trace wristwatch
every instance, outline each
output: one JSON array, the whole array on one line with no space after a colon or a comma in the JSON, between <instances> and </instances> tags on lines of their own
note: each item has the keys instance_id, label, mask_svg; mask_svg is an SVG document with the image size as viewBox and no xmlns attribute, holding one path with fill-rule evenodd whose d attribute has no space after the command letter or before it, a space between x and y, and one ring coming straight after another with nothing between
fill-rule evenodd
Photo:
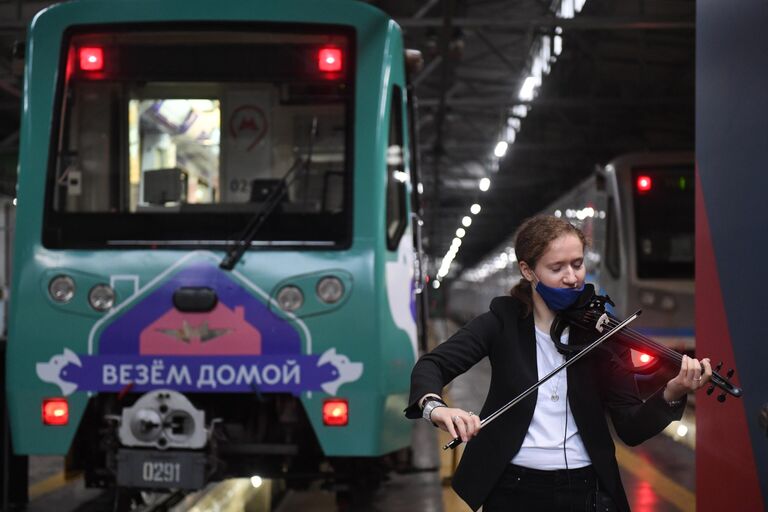
<instances>
[{"instance_id":1,"label":"wristwatch","mask_svg":"<svg viewBox=\"0 0 768 512\"><path fill-rule=\"evenodd\" d=\"M434 409L441 407L446 407L446 404L440 400L436 398L431 397L427 399L425 404L423 408L422 417L429 422L434 424L431 419L431 415Z\"/></svg>"},{"instance_id":2,"label":"wristwatch","mask_svg":"<svg viewBox=\"0 0 768 512\"><path fill-rule=\"evenodd\" d=\"M676 408L682 404L683 402L683 398L680 398L680 399L669 401L667 401L665 400L667 404L670 408Z\"/></svg>"},{"instance_id":3,"label":"wristwatch","mask_svg":"<svg viewBox=\"0 0 768 512\"><path fill-rule=\"evenodd\" d=\"M685 396L682 397L676 400L673 400L669 401L665 399L664 400L670 408L676 408L682 404L684 400ZM663 389L666 389L666 385L665 388ZM663 394L662 397L663 399Z\"/></svg>"},{"instance_id":4,"label":"wristwatch","mask_svg":"<svg viewBox=\"0 0 768 512\"><path fill-rule=\"evenodd\" d=\"M445 404L444 400L438 395L433 393L429 393L424 396L421 400L419 404L419 407L423 410L424 407L428 401L430 401L435 400L441 403Z\"/></svg>"}]
</instances>

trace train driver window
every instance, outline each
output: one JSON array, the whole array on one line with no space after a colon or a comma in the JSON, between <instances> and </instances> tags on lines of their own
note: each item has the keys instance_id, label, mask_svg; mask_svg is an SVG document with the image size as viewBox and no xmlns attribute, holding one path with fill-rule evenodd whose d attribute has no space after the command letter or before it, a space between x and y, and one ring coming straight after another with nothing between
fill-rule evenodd
<instances>
[{"instance_id":1,"label":"train driver window","mask_svg":"<svg viewBox=\"0 0 768 512\"><path fill-rule=\"evenodd\" d=\"M406 196L406 186L407 176L404 170L404 166L403 105L402 93L400 87L393 85L390 109L390 123L389 138L386 155L387 188L386 193L386 220L387 246L389 250L395 250L407 225Z\"/></svg>"},{"instance_id":2,"label":"train driver window","mask_svg":"<svg viewBox=\"0 0 768 512\"><path fill-rule=\"evenodd\" d=\"M114 245L220 245L236 236L273 196L281 199L257 237L255 244L309 245L341 248L351 243L351 145L352 74L348 68L328 74L317 67L317 52L328 46L350 53L348 62L354 62L350 33L341 27L307 32L282 27L257 29L245 25L238 30L202 29L171 25L165 28L123 27L111 33L99 28L75 32L64 43L69 52L61 65L72 72L62 73L52 163L49 173L44 244L48 247L72 247ZM97 71L79 67L78 51L93 47L103 48L103 67Z\"/></svg>"},{"instance_id":3,"label":"train driver window","mask_svg":"<svg viewBox=\"0 0 768 512\"><path fill-rule=\"evenodd\" d=\"M128 99L129 185L128 209L133 212L155 210L159 211L184 204L215 204L219 191L219 171L221 103L218 99L198 98L159 98L172 92L155 91L154 95L150 89L151 99ZM183 92L184 87L176 86L176 94ZM139 96L139 91L134 91L132 96Z\"/></svg>"},{"instance_id":4,"label":"train driver window","mask_svg":"<svg viewBox=\"0 0 768 512\"><path fill-rule=\"evenodd\" d=\"M694 205L694 166L682 165L677 166L638 167L632 169L632 183L638 183L633 189L633 203L635 224L636 268L637 277L641 279L694 279L695 236ZM638 185L641 178L647 181L647 186L642 188Z\"/></svg>"}]
</instances>

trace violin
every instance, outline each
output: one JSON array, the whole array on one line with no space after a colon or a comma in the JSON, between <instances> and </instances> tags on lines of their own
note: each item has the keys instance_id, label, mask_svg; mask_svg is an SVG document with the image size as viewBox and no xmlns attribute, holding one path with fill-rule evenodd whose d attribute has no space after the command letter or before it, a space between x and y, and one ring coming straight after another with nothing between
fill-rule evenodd
<instances>
[{"instance_id":1,"label":"violin","mask_svg":"<svg viewBox=\"0 0 768 512\"><path fill-rule=\"evenodd\" d=\"M622 329L639 316L640 312L638 311L609 329L595 340L590 343L571 357L565 359L567 360L543 377L509 402L489 415L481 421L480 427L481 429L489 423L493 421L505 412L520 402L539 388L543 384L555 375L573 364L600 346L606 340ZM443 450L452 449L462 443L461 437L457 437L450 442L443 446Z\"/></svg>"},{"instance_id":2,"label":"violin","mask_svg":"<svg viewBox=\"0 0 768 512\"><path fill-rule=\"evenodd\" d=\"M553 341L560 352L566 355L566 361L500 408L481 420L480 429L523 400L556 374L598 348L608 350L619 364L634 373L648 373L656 370L659 364L654 364L650 370L646 368L639 370L626 364L606 340L610 339L624 345L656 356L658 362L664 360L679 367L682 362L682 354L631 329L626 326L640 315L640 310L620 321L608 314L606 304L615 305L608 296L597 295L592 284L586 284L577 301L569 309L559 312L553 322L550 334ZM734 373L734 369L729 369L725 377L718 373L722 366L722 361L713 370L707 394L711 396L716 386L723 391L717 398L720 403L726 400L726 393L739 399L742 395L742 389L734 385L730 380ZM564 344L560 342L561 335L566 327L572 327L586 335L579 337L595 338L584 344ZM456 438L443 446L443 450L452 449L462 443L461 438Z\"/></svg>"},{"instance_id":3,"label":"violin","mask_svg":"<svg viewBox=\"0 0 768 512\"><path fill-rule=\"evenodd\" d=\"M588 338L601 333L607 328L613 328L620 322L606 311L606 304L615 305L607 295L603 296L596 294L593 284L586 284L583 291L573 306L558 313L552 324L550 334L559 351L567 356L581 351L588 344L564 344L559 341L565 327L571 327L581 331L584 337ZM632 329L624 327L611 338L618 344L655 356L654 362L641 368L629 365L620 357L612 357L616 362L632 373L651 373L657 370L663 360L679 368L682 362L682 354ZM724 363L720 362L714 368L706 394L711 395L717 387L723 392L717 396L718 402L724 402L727 394L737 398L742 397L742 389L734 385L731 381L735 370L729 369L724 376L719 373ZM612 355L617 356L611 343L601 344L600 349L609 351Z\"/></svg>"}]
</instances>

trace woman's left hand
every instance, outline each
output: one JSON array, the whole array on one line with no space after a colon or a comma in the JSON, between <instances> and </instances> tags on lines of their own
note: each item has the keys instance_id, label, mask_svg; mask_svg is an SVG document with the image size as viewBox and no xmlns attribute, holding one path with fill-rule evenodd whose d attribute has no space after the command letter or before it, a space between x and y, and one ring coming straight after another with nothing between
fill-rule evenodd
<instances>
[{"instance_id":1,"label":"woman's left hand","mask_svg":"<svg viewBox=\"0 0 768 512\"><path fill-rule=\"evenodd\" d=\"M683 355L680 371L675 377L668 382L664 391L664 399L670 402L681 399L685 394L696 390L706 385L709 381L712 375L712 370L710 360L706 358L700 361L696 359Z\"/></svg>"}]
</instances>

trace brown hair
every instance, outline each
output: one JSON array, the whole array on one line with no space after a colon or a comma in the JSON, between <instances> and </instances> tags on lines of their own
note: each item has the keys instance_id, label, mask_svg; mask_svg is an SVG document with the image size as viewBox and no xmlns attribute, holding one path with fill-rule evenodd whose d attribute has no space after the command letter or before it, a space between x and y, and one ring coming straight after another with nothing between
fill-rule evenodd
<instances>
[{"instance_id":1,"label":"brown hair","mask_svg":"<svg viewBox=\"0 0 768 512\"><path fill-rule=\"evenodd\" d=\"M588 245L587 239L581 231L566 220L551 216L536 216L525 220L518 229L515 242L515 252L518 262L523 261L532 269L533 269L552 241L564 235L573 234L581 240L583 248ZM532 287L530 282L521 276L520 280L510 291L510 295L520 300L524 306L521 315L526 318L533 310Z\"/></svg>"}]
</instances>

